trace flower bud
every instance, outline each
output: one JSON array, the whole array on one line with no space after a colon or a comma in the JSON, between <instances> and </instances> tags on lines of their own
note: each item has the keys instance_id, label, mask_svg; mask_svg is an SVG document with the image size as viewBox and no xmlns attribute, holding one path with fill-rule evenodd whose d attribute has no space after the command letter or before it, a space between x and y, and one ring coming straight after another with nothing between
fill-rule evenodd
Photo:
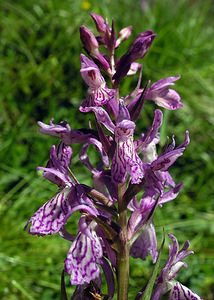
<instances>
[{"instance_id":1,"label":"flower bud","mask_svg":"<svg viewBox=\"0 0 214 300\"><path fill-rule=\"evenodd\" d=\"M155 38L155 34L150 30L144 32L139 34L137 38L134 41L129 49L120 59L117 64L116 68L116 72L113 77L116 83L120 82L122 78L124 78L129 71L132 63L139 59L144 57L152 43L153 39Z\"/></svg>"},{"instance_id":2,"label":"flower bud","mask_svg":"<svg viewBox=\"0 0 214 300\"><path fill-rule=\"evenodd\" d=\"M131 61L132 62L133 62L138 59L143 58L147 52L149 47L150 47L156 35L151 30L147 30L146 32L140 33L133 43L128 51L129 57Z\"/></svg>"},{"instance_id":3,"label":"flower bud","mask_svg":"<svg viewBox=\"0 0 214 300\"><path fill-rule=\"evenodd\" d=\"M102 35L106 33L107 27L106 23L102 16L98 15L94 13L91 13L90 15L95 23L96 27L98 32Z\"/></svg>"},{"instance_id":4,"label":"flower bud","mask_svg":"<svg viewBox=\"0 0 214 300\"><path fill-rule=\"evenodd\" d=\"M89 54L95 55L99 53L99 49L98 51L99 46L95 36L94 35L86 26L81 26L80 29L80 37L82 42L84 46L84 47Z\"/></svg>"},{"instance_id":5,"label":"flower bud","mask_svg":"<svg viewBox=\"0 0 214 300\"><path fill-rule=\"evenodd\" d=\"M132 32L132 26L129 26L124 28L119 32L119 36L116 42L116 49L121 43L121 42L125 41L130 36Z\"/></svg>"}]
</instances>

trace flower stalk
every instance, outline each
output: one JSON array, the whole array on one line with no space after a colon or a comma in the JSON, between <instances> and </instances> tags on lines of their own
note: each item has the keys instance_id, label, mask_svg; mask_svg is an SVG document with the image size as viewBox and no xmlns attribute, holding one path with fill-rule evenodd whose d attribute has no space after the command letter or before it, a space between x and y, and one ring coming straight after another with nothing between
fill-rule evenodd
<instances>
[{"instance_id":1,"label":"flower stalk","mask_svg":"<svg viewBox=\"0 0 214 300\"><path fill-rule=\"evenodd\" d=\"M124 184L119 184L118 187L118 222L120 226L119 243L119 252L117 264L118 268L118 274L117 278L118 284L118 295L117 299L120 300L127 300L128 298L129 273L129 247L127 229L127 212L124 208L123 203L123 197L125 192L125 188Z\"/></svg>"}]
</instances>

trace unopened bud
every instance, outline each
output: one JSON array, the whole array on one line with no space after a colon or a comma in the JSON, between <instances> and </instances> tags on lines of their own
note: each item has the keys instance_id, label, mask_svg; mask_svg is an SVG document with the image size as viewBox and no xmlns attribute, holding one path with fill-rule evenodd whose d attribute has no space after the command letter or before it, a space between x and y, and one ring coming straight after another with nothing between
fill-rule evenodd
<instances>
[{"instance_id":1,"label":"unopened bud","mask_svg":"<svg viewBox=\"0 0 214 300\"><path fill-rule=\"evenodd\" d=\"M92 13L90 14L93 20L94 21L98 32L102 35L106 33L107 26L105 21L102 16L98 15L94 13Z\"/></svg>"},{"instance_id":2,"label":"unopened bud","mask_svg":"<svg viewBox=\"0 0 214 300\"><path fill-rule=\"evenodd\" d=\"M99 46L95 36L94 35L86 26L81 26L80 29L80 38L84 46L84 47L88 53L94 55L99 52L98 47L99 49Z\"/></svg>"},{"instance_id":3,"label":"unopened bud","mask_svg":"<svg viewBox=\"0 0 214 300\"><path fill-rule=\"evenodd\" d=\"M118 38L116 42L116 49L121 43L121 42L125 41L130 36L132 32L132 26L130 26L123 28L120 32L119 31Z\"/></svg>"},{"instance_id":4,"label":"unopened bud","mask_svg":"<svg viewBox=\"0 0 214 300\"><path fill-rule=\"evenodd\" d=\"M131 62L133 62L136 60L144 57L152 43L156 35L150 30L148 30L138 35L138 37L136 38L128 51L129 59L130 57Z\"/></svg>"}]
</instances>

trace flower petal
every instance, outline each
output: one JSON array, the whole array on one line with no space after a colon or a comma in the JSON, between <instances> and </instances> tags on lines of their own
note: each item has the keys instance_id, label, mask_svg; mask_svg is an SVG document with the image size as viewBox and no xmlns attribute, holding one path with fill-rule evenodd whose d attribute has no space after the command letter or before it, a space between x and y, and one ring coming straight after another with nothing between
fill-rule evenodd
<instances>
[{"instance_id":1,"label":"flower petal","mask_svg":"<svg viewBox=\"0 0 214 300\"><path fill-rule=\"evenodd\" d=\"M169 297L169 300L202 300L198 295L194 293L188 288L182 285L181 283L177 282L173 287L171 290Z\"/></svg>"},{"instance_id":2,"label":"flower petal","mask_svg":"<svg viewBox=\"0 0 214 300\"><path fill-rule=\"evenodd\" d=\"M55 196L49 201L45 203L42 207L40 207L36 213L31 217L26 226L26 228L29 223L31 223L29 231L30 234L46 235L51 234L57 233L64 226L66 222L66 217L68 214L70 210L70 206L68 201L69 191L70 193L70 188L64 188L62 191Z\"/></svg>"},{"instance_id":3,"label":"flower petal","mask_svg":"<svg viewBox=\"0 0 214 300\"><path fill-rule=\"evenodd\" d=\"M135 258L140 258L144 260L145 260L148 255L149 251L151 255L153 263L155 263L157 259L158 256L157 245L156 233L155 232L154 226L152 223L148 225L142 233L137 239L132 246L131 251L131 255Z\"/></svg>"},{"instance_id":4,"label":"flower petal","mask_svg":"<svg viewBox=\"0 0 214 300\"><path fill-rule=\"evenodd\" d=\"M188 145L190 141L189 138L189 134L186 130L184 142L181 145L174 149L170 151L167 151L161 155L154 161L152 162L151 166L154 171L159 170L163 171L167 171L170 166L176 161L178 157L182 156L184 151Z\"/></svg>"},{"instance_id":5,"label":"flower petal","mask_svg":"<svg viewBox=\"0 0 214 300\"><path fill-rule=\"evenodd\" d=\"M70 164L71 161L72 151L71 147L67 146L62 142L56 147L54 144L51 148L50 154L50 158L45 168L41 167L36 168L39 170L43 170L44 171L43 176L47 179L61 187L65 187L67 185L71 184L71 181L68 175L68 168Z\"/></svg>"},{"instance_id":6,"label":"flower petal","mask_svg":"<svg viewBox=\"0 0 214 300\"><path fill-rule=\"evenodd\" d=\"M102 256L103 255L102 248L100 241L95 232L96 231L92 231L90 238L86 235L80 232L77 237L73 243L68 253L67 257L65 261L65 271L69 274L71 274L71 285L80 285L86 283L90 283L90 281L98 277L100 273L99 266L98 268L97 263Z\"/></svg>"},{"instance_id":7,"label":"flower petal","mask_svg":"<svg viewBox=\"0 0 214 300\"><path fill-rule=\"evenodd\" d=\"M94 112L98 122L105 126L109 131L113 133L115 128L115 126L113 122L111 120L107 112L101 107L95 107L91 106L93 107L87 107L81 108L81 111L84 112L88 112L92 111Z\"/></svg>"},{"instance_id":8,"label":"flower petal","mask_svg":"<svg viewBox=\"0 0 214 300\"><path fill-rule=\"evenodd\" d=\"M180 95L175 91L171 89L169 89L169 86L174 84L173 82L179 79L181 77L178 76L174 77L168 77L160 80L153 84L147 91L145 95L145 99L149 100L153 100L157 105L165 108L171 110L175 110L181 108L183 105L181 101L180 100Z\"/></svg>"},{"instance_id":9,"label":"flower petal","mask_svg":"<svg viewBox=\"0 0 214 300\"><path fill-rule=\"evenodd\" d=\"M87 153L88 148L90 145L94 145L99 153L100 153L102 160L103 164L106 166L108 166L109 162L108 156L105 152L101 143L97 140L93 138L90 138L87 143L84 144L80 152L80 153L79 157L82 163L91 171L95 172L97 171L96 168L93 167L90 162Z\"/></svg>"}]
</instances>

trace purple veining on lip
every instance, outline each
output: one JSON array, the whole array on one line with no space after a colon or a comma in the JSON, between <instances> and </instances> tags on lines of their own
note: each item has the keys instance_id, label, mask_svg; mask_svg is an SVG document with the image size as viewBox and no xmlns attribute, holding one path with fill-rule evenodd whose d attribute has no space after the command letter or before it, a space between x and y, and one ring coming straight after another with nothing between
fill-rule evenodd
<instances>
[{"instance_id":1,"label":"purple veining on lip","mask_svg":"<svg viewBox=\"0 0 214 300\"><path fill-rule=\"evenodd\" d=\"M141 161L134 148L133 137L134 130L135 126L135 123L129 120L124 120L116 125L115 130L115 134L116 148L112 163L112 180L117 183L121 183L125 181L127 172L130 174L132 183L139 183L141 179L144 175L143 167L143 163Z\"/></svg>"},{"instance_id":2,"label":"purple veining on lip","mask_svg":"<svg viewBox=\"0 0 214 300\"><path fill-rule=\"evenodd\" d=\"M65 261L65 271L71 275L71 284L79 285L80 284L88 283L99 276L100 272L99 268L97 264L101 258L103 254L102 247L99 239L95 231L90 228L90 236L83 233L79 232L68 253L67 257Z\"/></svg>"},{"instance_id":3,"label":"purple veining on lip","mask_svg":"<svg viewBox=\"0 0 214 300\"><path fill-rule=\"evenodd\" d=\"M83 103L80 108L80 111L85 112L85 107L97 106L101 106L105 104L109 101L113 99L115 95L115 91L112 89L107 88L105 80L101 74L99 69L97 65L83 54L82 53L80 57L81 63L81 67L80 72L83 79L85 81L89 88L88 89L88 94L86 99Z\"/></svg>"},{"instance_id":4,"label":"purple veining on lip","mask_svg":"<svg viewBox=\"0 0 214 300\"><path fill-rule=\"evenodd\" d=\"M169 297L169 300L202 300L198 295L194 293L188 288L182 285L181 283L177 282L176 283L171 290Z\"/></svg>"},{"instance_id":5,"label":"purple veining on lip","mask_svg":"<svg viewBox=\"0 0 214 300\"><path fill-rule=\"evenodd\" d=\"M42 207L40 207L38 211L31 217L26 226L26 228L29 223L31 223L30 230L29 228L29 233L34 234L42 235L53 234L59 232L59 231L65 223L65 219L67 215L69 212L69 206L68 198L70 190L69 188L64 188L62 191L55 196L49 201L45 203Z\"/></svg>"}]
</instances>

